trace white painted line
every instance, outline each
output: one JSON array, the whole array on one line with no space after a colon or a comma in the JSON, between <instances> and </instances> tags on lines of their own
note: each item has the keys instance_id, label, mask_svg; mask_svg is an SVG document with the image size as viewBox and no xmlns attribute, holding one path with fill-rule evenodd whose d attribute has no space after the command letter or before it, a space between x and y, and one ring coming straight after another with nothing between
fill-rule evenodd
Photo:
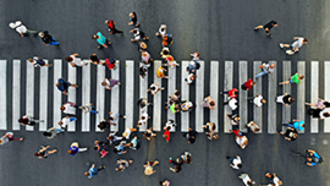
<instances>
[{"instance_id":1,"label":"white painted line","mask_svg":"<svg viewBox=\"0 0 330 186\"><path fill-rule=\"evenodd\" d=\"M325 61L324 66L324 100L330 101L330 84L328 83L330 79L330 61ZM330 119L324 119L324 131L325 133L329 133L330 131Z\"/></svg>"},{"instance_id":2,"label":"white painted line","mask_svg":"<svg viewBox=\"0 0 330 186\"><path fill-rule=\"evenodd\" d=\"M96 109L97 112L98 110L98 113L95 118L95 130L96 132L100 132L101 131L97 126L102 120L103 118L107 118L104 116L105 106L105 89L101 84L103 81L105 77L105 66L101 65L97 65L97 76L96 89L97 89L96 105L94 105Z\"/></svg>"},{"instance_id":3,"label":"white painted line","mask_svg":"<svg viewBox=\"0 0 330 186\"><path fill-rule=\"evenodd\" d=\"M221 92L231 90L231 89L235 87L233 87L233 72L234 74L233 67L233 61L225 61L225 69L224 86L224 90L220 91ZM224 109L224 133L231 133L228 131L232 129L231 128L230 120L226 115L232 113L229 107L230 106L225 106ZM226 102L228 98L228 97L225 93L223 96L224 102Z\"/></svg>"},{"instance_id":4,"label":"white painted line","mask_svg":"<svg viewBox=\"0 0 330 186\"><path fill-rule=\"evenodd\" d=\"M21 116L20 110L21 108L20 103L21 85L20 87L21 77L21 61L19 60L13 60L13 79L12 100L12 124L13 122L12 129L15 130L20 130L20 124L18 121L18 120Z\"/></svg>"},{"instance_id":5,"label":"white painted line","mask_svg":"<svg viewBox=\"0 0 330 186\"><path fill-rule=\"evenodd\" d=\"M283 81L286 81L296 72L292 73L291 70L291 61L284 61L282 62L283 72ZM282 120L280 124L286 123L291 121L291 110L290 106L285 107L283 104L279 105L281 104L278 105L282 107ZM291 82L290 84L282 85L279 86L283 86L283 90L282 94L286 93L291 94ZM283 131L285 131L286 126L285 128L283 125L282 130Z\"/></svg>"},{"instance_id":6,"label":"white painted line","mask_svg":"<svg viewBox=\"0 0 330 186\"><path fill-rule=\"evenodd\" d=\"M82 68L82 85L81 89L80 87L76 88L79 89L82 91L82 105L84 105L90 103L91 91L91 64L87 65L84 65ZM81 124L82 122L82 132L89 132L90 130L90 113L84 114L82 112ZM69 91L72 91L72 89L77 89L72 87L70 88L71 90ZM70 82L75 84L78 82ZM84 60L84 62L89 62L86 60ZM71 125L73 125L72 123Z\"/></svg>"},{"instance_id":7,"label":"white painted line","mask_svg":"<svg viewBox=\"0 0 330 186\"><path fill-rule=\"evenodd\" d=\"M268 112L268 117L267 124L268 128L267 129L269 134L275 134L277 129L277 122L276 118L277 112L276 113L277 104L275 101L275 99L277 95L277 89L278 85L277 78L277 72L276 72L278 67L277 66L276 61L270 61L269 64L275 64L274 72L270 74L266 75L268 76L268 98L267 102L268 106L267 110ZM259 77L260 80L263 77ZM259 80L256 82L259 83Z\"/></svg>"},{"instance_id":8,"label":"white painted line","mask_svg":"<svg viewBox=\"0 0 330 186\"><path fill-rule=\"evenodd\" d=\"M120 93L120 87L115 87L117 88L111 88L111 108L110 108L113 113L119 113L119 109ZM111 78L113 79L120 80L120 65L118 64L116 70L111 70ZM119 130L120 120L119 118L118 120L115 127L111 125L111 131L117 131ZM108 120L108 115L107 116L106 114L105 119ZM105 93L109 92L103 88L105 91ZM127 97L126 100L126 107L128 103L127 102ZM127 90L127 82L126 84L126 92ZM129 62L131 63L134 63L134 61ZM126 78L127 76L127 71L126 73ZM133 79L133 74L131 74L132 76ZM132 86L133 89L133 84L131 84ZM131 106L134 104L132 103L133 104L129 106ZM135 66L133 64L131 65ZM129 73L131 73L130 71ZM132 106L131 108L133 108ZM120 114L122 114L121 112Z\"/></svg>"},{"instance_id":9,"label":"white painted line","mask_svg":"<svg viewBox=\"0 0 330 186\"><path fill-rule=\"evenodd\" d=\"M297 90L296 106L297 110L297 118L292 118L295 119L301 120L305 121L305 112L306 114L305 107L305 95L306 91L305 87L306 83L304 82L302 82L302 83L298 85ZM305 65L305 61L298 61L297 69L300 74L306 75ZM299 133L303 133L306 131L302 130L304 131L300 131Z\"/></svg>"},{"instance_id":10,"label":"white painted line","mask_svg":"<svg viewBox=\"0 0 330 186\"><path fill-rule=\"evenodd\" d=\"M204 61L199 61L200 67L196 74L198 77L196 80L196 103L196 108L195 113L196 117L195 130L198 132L203 132L204 118L204 107L200 104L204 99L204 88L205 70L205 65ZM214 93L218 94L218 90ZM218 106L220 105L216 105L216 108L220 107ZM216 103L218 103L217 101ZM211 122L213 122L212 120Z\"/></svg>"},{"instance_id":11,"label":"white painted line","mask_svg":"<svg viewBox=\"0 0 330 186\"><path fill-rule=\"evenodd\" d=\"M60 127L58 124L59 121L61 121L61 113L62 111L60 109L62 102L62 92L58 90L58 89L55 85L58 81L59 78L62 78L62 60L59 60L55 59L54 62L52 69L53 68L54 82L52 86L54 87L53 90L53 126L57 128ZM45 120L47 119L45 118L44 118Z\"/></svg>"},{"instance_id":12,"label":"white painted line","mask_svg":"<svg viewBox=\"0 0 330 186\"><path fill-rule=\"evenodd\" d=\"M26 95L25 93L26 101L26 110L24 115L26 114L32 117L34 117L34 79L34 66L30 64L30 63L27 59L26 64ZM27 124L26 129L28 131L33 131L34 127L32 126L28 126ZM46 68L48 67L43 67Z\"/></svg>"},{"instance_id":13,"label":"white painted line","mask_svg":"<svg viewBox=\"0 0 330 186\"><path fill-rule=\"evenodd\" d=\"M68 80L70 83L77 84L77 68L79 67L72 67L70 63L67 63L68 69ZM77 88L76 88L70 87L67 93L68 93L67 100L71 102L76 103L76 100ZM67 130L68 131L73 132L71 131L76 131L76 122L69 124ZM88 104L83 102L82 105ZM84 80L83 83L84 85ZM75 113L76 114L77 110Z\"/></svg>"},{"instance_id":14,"label":"white painted line","mask_svg":"<svg viewBox=\"0 0 330 186\"><path fill-rule=\"evenodd\" d=\"M160 92L153 96L153 121L152 126L154 131L161 131L161 113L163 103L162 105L161 101L161 92ZM158 68L162 65L162 62L159 60L155 60L154 63L154 83L158 84L161 86L162 86L161 82L161 78L158 78L157 76L157 72ZM166 74L168 74L168 70L169 71L173 69L168 69ZM169 78L171 78L170 76Z\"/></svg>"},{"instance_id":15,"label":"white painted line","mask_svg":"<svg viewBox=\"0 0 330 186\"><path fill-rule=\"evenodd\" d=\"M310 86L311 94L311 103L317 103L319 95L319 63L316 61L312 61L311 64L311 88ZM314 118L311 116L310 115L311 119L311 124L310 122L311 129L311 133L318 133L319 131L319 118ZM304 83L303 81L302 83Z\"/></svg>"},{"instance_id":16,"label":"white painted line","mask_svg":"<svg viewBox=\"0 0 330 186\"><path fill-rule=\"evenodd\" d=\"M148 74L146 77L145 75L143 79L140 75L139 78L139 86L140 84L139 90L140 88L139 93L139 98L148 98L148 94L147 89L149 88L148 85L148 76L149 78ZM142 132L146 131L146 128L148 128L149 121L148 119L147 126L143 127L141 127L138 129L141 133ZM143 111L147 112L148 111L148 107L147 106L143 108ZM141 117L142 113L142 109L139 109L139 117ZM144 65L141 62L140 66ZM161 94L161 92L158 92L158 94Z\"/></svg>"},{"instance_id":17,"label":"white painted line","mask_svg":"<svg viewBox=\"0 0 330 186\"><path fill-rule=\"evenodd\" d=\"M181 100L191 101L190 100L190 95L189 97L190 92L189 91L190 87L189 86L185 80L185 77L186 79L189 73L186 70L187 66L188 68L189 61L182 61L182 68L181 66L182 71L181 88ZM188 112L181 112L181 130L182 132L186 132L189 130L189 126L190 122L189 117L190 113ZM196 83L195 81L194 83Z\"/></svg>"},{"instance_id":18,"label":"white painted line","mask_svg":"<svg viewBox=\"0 0 330 186\"><path fill-rule=\"evenodd\" d=\"M263 122L262 124L263 115L263 111L262 113L263 108L258 108L254 106L253 113L254 113L253 120L260 128L260 131L257 133L261 133L262 132L262 128ZM260 77L257 82L257 83L253 88L254 95L262 95L262 78ZM259 66L262 64L261 61L254 61L253 75L254 74L256 74L260 72ZM268 99L267 102L267 104L270 104L268 103L273 101L274 100ZM246 123L242 123L243 125L248 124Z\"/></svg>"},{"instance_id":19,"label":"white painted line","mask_svg":"<svg viewBox=\"0 0 330 186\"><path fill-rule=\"evenodd\" d=\"M246 81L248 80L248 71L247 61L239 61L239 84L237 88L239 89L239 115L241 119L239 123L240 126L239 127L242 132L247 132L247 129L243 127L247 124L247 103L248 105L247 96L248 96L247 91L241 89L241 85ZM256 95L255 93L254 98ZM259 109L261 109L260 107ZM255 105L254 106L255 108Z\"/></svg>"},{"instance_id":20,"label":"white painted line","mask_svg":"<svg viewBox=\"0 0 330 186\"><path fill-rule=\"evenodd\" d=\"M39 125L39 131L45 131L47 130L48 122L48 93L49 95L48 88L48 76L49 68L55 68L53 67L41 67L40 70L40 78L39 85L40 89L39 100L39 120L44 120L44 122L40 122ZM49 62L47 60L43 60L47 63ZM54 121L54 123L58 122L59 121Z\"/></svg>"},{"instance_id":21,"label":"white painted line","mask_svg":"<svg viewBox=\"0 0 330 186\"><path fill-rule=\"evenodd\" d=\"M0 103L0 130L7 130L7 107L6 103L7 97L7 86L6 88L7 82L7 61L5 60L0 60L0 83L2 86L2 88L0 90L0 100L2 100ZM12 123L16 123L19 118L16 118L18 119L12 121Z\"/></svg>"},{"instance_id":22,"label":"white painted line","mask_svg":"<svg viewBox=\"0 0 330 186\"><path fill-rule=\"evenodd\" d=\"M133 128L134 124L133 125L134 120L133 122L134 105L135 107L134 100L134 61L130 60L126 60L126 89L125 93L126 97L126 119L125 123L127 128L128 127Z\"/></svg>"},{"instance_id":23,"label":"white painted line","mask_svg":"<svg viewBox=\"0 0 330 186\"><path fill-rule=\"evenodd\" d=\"M219 95L219 62L217 61L211 61L210 78L210 95L215 102L216 104L214 108L214 110L210 110L210 122L216 123L215 124L216 128L215 131L218 132L219 130L219 122L218 117L219 107L219 103L218 99Z\"/></svg>"},{"instance_id":24,"label":"white painted line","mask_svg":"<svg viewBox=\"0 0 330 186\"><path fill-rule=\"evenodd\" d=\"M168 92L168 97L167 95L166 100L168 100L170 95L173 95L174 91L175 93L176 85L176 69L178 68L174 67L176 68L167 68L169 69L168 71L168 75L169 77L167 86ZM168 109L167 112L167 116L168 120L170 119L174 121L175 121L175 114L172 113L170 109ZM173 132L175 132L175 127L172 127L170 131ZM164 124L163 125L164 127Z\"/></svg>"}]
</instances>

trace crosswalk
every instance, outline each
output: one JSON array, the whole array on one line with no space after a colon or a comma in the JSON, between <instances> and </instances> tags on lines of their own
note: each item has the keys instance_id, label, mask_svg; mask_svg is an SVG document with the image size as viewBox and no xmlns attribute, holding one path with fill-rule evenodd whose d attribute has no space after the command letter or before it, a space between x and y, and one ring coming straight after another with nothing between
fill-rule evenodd
<instances>
[{"instance_id":1,"label":"crosswalk","mask_svg":"<svg viewBox=\"0 0 330 186\"><path fill-rule=\"evenodd\" d=\"M192 86L183 80L189 75L186 69L191 61L181 61L179 67L169 68L165 74L170 77L166 79L157 78L156 71L162 64L162 60L155 60L149 70L153 72L153 76L149 75L144 78L140 77L136 68L138 61L129 60L121 61L116 70L111 70L111 77L106 75L108 70L105 66L99 65L95 68L90 64L77 68L59 59L48 61L54 66L48 67L34 68L29 62L16 59L11 61L0 60L0 82L1 86L0 91L0 130L10 130L43 131L52 126L58 127L58 123L64 116L60 109L63 103L70 101L76 103L79 99L83 105L96 100L94 105L99 114L94 117L90 114L82 114L74 124L68 125L68 132L80 131L85 132L94 131L99 132L98 125L102 118L108 119L108 112L118 113L122 110L127 118L115 126L111 126L111 131L117 131L121 128L129 127L134 128L137 123L136 116L141 117L141 112L137 105L136 94L140 98L151 98L147 90L151 82L159 84L162 88L165 80L167 85L164 91L160 91L149 100L153 103L149 124L156 131L160 131L168 118L174 120L180 115L177 128L171 131L187 132L190 126L198 132L203 132L203 125L208 121L216 123L216 130L221 133L230 133L231 125L226 115L231 113L230 108L221 104L228 98L220 96L219 91L228 90L234 87L240 89L241 84L249 78L253 78L247 69L252 66L253 77L261 71L259 67L263 61L223 61L212 61L208 62L200 61L200 68L197 72L197 78ZM304 119L309 118L306 113L305 101L316 103L321 90L325 100L330 100L330 86L327 82L330 78L330 61L321 62L315 61L308 62L302 61L295 63L288 61L268 61L277 65L272 74L256 79L257 84L253 89L253 96L267 92L265 98L268 102L261 108L251 107L246 98L251 95L250 91L239 91L239 114L241 118L240 128L243 132L247 132L245 126L251 119L260 126L260 133L275 134L280 124L295 119ZM296 103L287 107L278 104L274 101L279 89L282 94L289 93L293 90L291 85L279 86L278 82L286 80L297 71L302 74L306 74L306 65L310 65L310 73L300 85L296 86ZM175 88L181 92L181 100L195 100L195 110L191 112L183 112L176 115L169 110L165 110L165 103L170 95L174 94ZM330 133L330 119L324 119L324 128L321 129L319 120L310 118L307 130L300 133ZM68 96L63 96L55 86L55 82L64 75L68 81L75 84L81 81L78 88L69 87ZM34 127L28 126L24 130L17 121L21 116L26 114L33 116L37 115L43 122ZM109 90L104 89L101 84L104 78L118 79L123 84L114 87ZM201 106L201 103L206 96L211 96L216 103L215 110L210 110ZM320 70L324 71L324 77L319 76ZM26 81L26 87L21 86L22 81ZM26 70L26 78L21 74ZM320 88L320 82L324 82L324 86ZM6 109L9 102L11 110ZM324 69L320 69L320 64L324 65ZM110 98L110 103L106 101L106 97ZM146 128L139 128L140 133ZM236 67L238 74L234 76ZM63 74L64 67L68 70ZM25 105L20 101L25 99ZM7 83L11 79L11 86ZM298 118L291 118L292 114ZM133 85L138 81L138 86ZM293 68L292 64L298 64ZM96 99L90 96L96 95ZM76 113L81 112L77 108ZM277 112L280 107L281 113ZM210 67L207 71L206 65ZM38 73L40 78L36 79ZM120 75L125 72L125 76ZM238 78L238 83L234 80ZM249 111L250 107L254 111ZM253 112L253 116L248 115ZM22 109L26 112L21 113ZM26 107L21 109L22 105Z\"/></svg>"}]
</instances>

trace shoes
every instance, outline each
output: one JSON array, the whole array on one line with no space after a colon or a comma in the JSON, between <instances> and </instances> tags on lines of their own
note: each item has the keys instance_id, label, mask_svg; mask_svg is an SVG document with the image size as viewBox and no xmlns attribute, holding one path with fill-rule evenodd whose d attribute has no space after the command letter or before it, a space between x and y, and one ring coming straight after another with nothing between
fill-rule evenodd
<instances>
[{"instance_id":1,"label":"shoes","mask_svg":"<svg viewBox=\"0 0 330 186\"><path fill-rule=\"evenodd\" d=\"M281 43L279 44L280 48L284 48L283 44Z\"/></svg>"},{"instance_id":2,"label":"shoes","mask_svg":"<svg viewBox=\"0 0 330 186\"><path fill-rule=\"evenodd\" d=\"M226 159L229 159L231 157L227 156L226 155Z\"/></svg>"},{"instance_id":3,"label":"shoes","mask_svg":"<svg viewBox=\"0 0 330 186\"><path fill-rule=\"evenodd\" d=\"M255 27L254 26L254 31L258 31L259 30Z\"/></svg>"}]
</instances>

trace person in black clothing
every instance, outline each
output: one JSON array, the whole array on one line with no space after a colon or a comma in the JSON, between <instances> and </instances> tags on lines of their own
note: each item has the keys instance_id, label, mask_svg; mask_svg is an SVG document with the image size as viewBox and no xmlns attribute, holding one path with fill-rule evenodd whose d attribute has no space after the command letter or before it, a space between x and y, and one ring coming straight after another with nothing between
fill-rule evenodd
<instances>
[{"instance_id":1,"label":"person in black clothing","mask_svg":"<svg viewBox=\"0 0 330 186\"><path fill-rule=\"evenodd\" d=\"M182 169L182 167L181 167L184 162L178 158L177 159L176 161L173 161L172 158L169 158L169 163L172 163L174 166L174 168L170 167L170 170L174 172L179 173Z\"/></svg>"},{"instance_id":2,"label":"person in black clothing","mask_svg":"<svg viewBox=\"0 0 330 186\"><path fill-rule=\"evenodd\" d=\"M40 32L39 35L44 43L47 45L45 46L52 45L59 45L60 43L53 38L49 33L48 31L43 31L45 32Z\"/></svg>"},{"instance_id":3,"label":"person in black clothing","mask_svg":"<svg viewBox=\"0 0 330 186\"><path fill-rule=\"evenodd\" d=\"M115 26L116 26L116 22L112 20L107 20L106 19L105 24L107 24L111 35L112 34L121 33L122 35L123 31L117 30Z\"/></svg>"},{"instance_id":4,"label":"person in black clothing","mask_svg":"<svg viewBox=\"0 0 330 186\"><path fill-rule=\"evenodd\" d=\"M312 116L314 118L324 119L330 116L330 113L323 109L317 109L309 108L308 110L308 114Z\"/></svg>"},{"instance_id":5,"label":"person in black clothing","mask_svg":"<svg viewBox=\"0 0 330 186\"><path fill-rule=\"evenodd\" d=\"M264 25L260 25L254 28L255 31L258 31L260 29L265 29L266 35L269 37L271 37L270 31L273 27L277 27L278 25L276 21L272 20L271 21Z\"/></svg>"},{"instance_id":6,"label":"person in black clothing","mask_svg":"<svg viewBox=\"0 0 330 186\"><path fill-rule=\"evenodd\" d=\"M285 136L285 139L289 141L293 141L297 139L298 135L298 134L297 130L291 127L288 127L286 130L286 132L280 132L280 134Z\"/></svg>"},{"instance_id":7,"label":"person in black clothing","mask_svg":"<svg viewBox=\"0 0 330 186\"><path fill-rule=\"evenodd\" d=\"M95 53L91 55L89 59L90 62L96 65L101 64L103 63L101 61L96 54Z\"/></svg>"},{"instance_id":8,"label":"person in black clothing","mask_svg":"<svg viewBox=\"0 0 330 186\"><path fill-rule=\"evenodd\" d=\"M140 24L137 19L137 16L135 12L131 12L130 14L129 12L130 22L129 21L128 25L133 25L137 27L140 25Z\"/></svg>"},{"instance_id":9,"label":"person in black clothing","mask_svg":"<svg viewBox=\"0 0 330 186\"><path fill-rule=\"evenodd\" d=\"M138 106L142 109L146 106L152 105L152 103L148 103L148 102L147 98L140 98L137 103Z\"/></svg>"},{"instance_id":10,"label":"person in black clothing","mask_svg":"<svg viewBox=\"0 0 330 186\"><path fill-rule=\"evenodd\" d=\"M148 40L149 39L145 34L144 32L140 31L140 30L139 28L135 28L130 31L132 34L133 32L134 38L130 40L133 42L136 42L142 39L144 40Z\"/></svg>"},{"instance_id":11,"label":"person in black clothing","mask_svg":"<svg viewBox=\"0 0 330 186\"><path fill-rule=\"evenodd\" d=\"M185 137L187 139L189 144L193 144L195 142L196 138L197 132L191 128L189 128L189 131L182 136Z\"/></svg>"},{"instance_id":12,"label":"person in black clothing","mask_svg":"<svg viewBox=\"0 0 330 186\"><path fill-rule=\"evenodd\" d=\"M99 123L98 127L102 132L106 131L103 129L107 128L110 128L110 123L108 122L104 119L101 120L103 121Z\"/></svg>"},{"instance_id":13,"label":"person in black clothing","mask_svg":"<svg viewBox=\"0 0 330 186\"><path fill-rule=\"evenodd\" d=\"M281 103L285 105L286 106L287 106L293 103L294 101L295 103L295 98L293 98L290 94L286 93L284 95L280 95L276 97L276 101L277 103Z\"/></svg>"}]
</instances>

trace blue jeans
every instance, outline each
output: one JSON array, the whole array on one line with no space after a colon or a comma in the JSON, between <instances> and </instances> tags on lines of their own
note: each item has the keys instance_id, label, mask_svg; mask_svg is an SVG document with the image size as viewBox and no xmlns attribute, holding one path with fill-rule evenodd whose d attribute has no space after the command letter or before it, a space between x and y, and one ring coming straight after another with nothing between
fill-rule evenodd
<instances>
[{"instance_id":1,"label":"blue jeans","mask_svg":"<svg viewBox=\"0 0 330 186\"><path fill-rule=\"evenodd\" d=\"M48 44L51 45L59 45L61 43L57 42L54 38L52 38L52 42Z\"/></svg>"},{"instance_id":2,"label":"blue jeans","mask_svg":"<svg viewBox=\"0 0 330 186\"><path fill-rule=\"evenodd\" d=\"M65 130L58 128L60 129L56 128L54 129L58 131L56 132L63 132Z\"/></svg>"},{"instance_id":3,"label":"blue jeans","mask_svg":"<svg viewBox=\"0 0 330 186\"><path fill-rule=\"evenodd\" d=\"M263 71L256 75L256 78L260 77L264 75L269 74L267 72Z\"/></svg>"},{"instance_id":4,"label":"blue jeans","mask_svg":"<svg viewBox=\"0 0 330 186\"><path fill-rule=\"evenodd\" d=\"M70 121L70 122L75 121L78 119L74 117L69 117Z\"/></svg>"},{"instance_id":5,"label":"blue jeans","mask_svg":"<svg viewBox=\"0 0 330 186\"><path fill-rule=\"evenodd\" d=\"M94 114L98 114L98 111L92 110L90 112ZM94 109L94 108L93 104L92 107L91 105L92 109Z\"/></svg>"}]
</instances>

